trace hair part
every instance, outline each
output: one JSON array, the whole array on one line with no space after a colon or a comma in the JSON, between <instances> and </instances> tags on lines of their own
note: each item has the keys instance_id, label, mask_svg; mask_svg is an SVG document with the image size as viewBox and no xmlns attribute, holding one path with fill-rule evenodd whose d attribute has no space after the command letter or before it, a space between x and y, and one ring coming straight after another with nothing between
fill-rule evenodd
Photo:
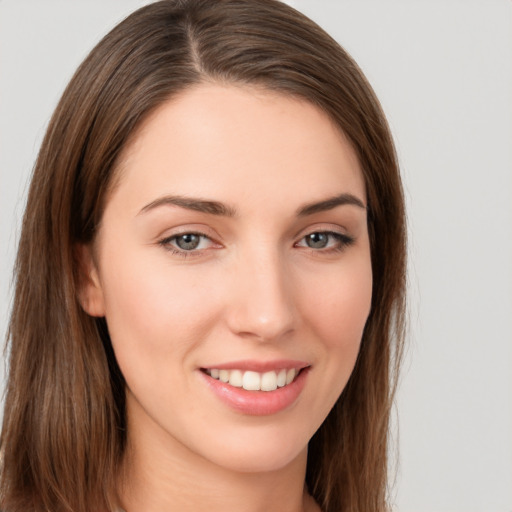
<instances>
[{"instance_id":1,"label":"hair part","mask_svg":"<svg viewBox=\"0 0 512 512\"><path fill-rule=\"evenodd\" d=\"M363 74L346 52L315 23L285 4L272 0L164 0L141 8L115 27L91 52L74 75L52 117L33 171L15 268L15 295L8 333L10 366L1 439L0 506L8 512L89 512L93 510L116 510L116 481L126 444L124 379L115 360L105 320L90 317L83 311L78 296L82 278L76 246L93 243L108 195L120 177L119 157L143 121L161 104L193 86L207 81L245 86L253 86L306 100L326 112L350 141L360 161L366 183L373 280L372 305L354 370L342 395L309 444L306 480L309 490L325 512L382 512L386 510L387 456L389 419L404 336L406 242L404 203L397 161L390 132L379 104Z\"/></svg>"}]
</instances>

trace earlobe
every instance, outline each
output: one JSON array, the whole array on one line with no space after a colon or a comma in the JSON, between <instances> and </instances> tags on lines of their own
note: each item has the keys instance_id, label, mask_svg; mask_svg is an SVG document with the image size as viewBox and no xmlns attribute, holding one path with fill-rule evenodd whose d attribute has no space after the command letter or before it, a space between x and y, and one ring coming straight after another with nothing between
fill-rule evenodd
<instances>
[{"instance_id":1,"label":"earlobe","mask_svg":"<svg viewBox=\"0 0 512 512\"><path fill-rule=\"evenodd\" d=\"M78 244L75 249L78 262L79 272L77 287L78 299L85 312L94 317L105 317L104 297L97 267L94 261L91 245Z\"/></svg>"}]
</instances>

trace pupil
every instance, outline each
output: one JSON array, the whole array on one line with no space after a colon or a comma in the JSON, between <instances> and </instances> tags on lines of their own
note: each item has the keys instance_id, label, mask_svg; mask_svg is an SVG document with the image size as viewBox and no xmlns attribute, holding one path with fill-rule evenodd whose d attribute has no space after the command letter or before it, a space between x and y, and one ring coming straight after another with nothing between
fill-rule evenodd
<instances>
[{"instance_id":1,"label":"pupil","mask_svg":"<svg viewBox=\"0 0 512 512\"><path fill-rule=\"evenodd\" d=\"M190 250L195 249L199 245L200 239L199 235L191 234L185 234L180 236L176 239L176 243L181 249L186 250Z\"/></svg>"},{"instance_id":2,"label":"pupil","mask_svg":"<svg viewBox=\"0 0 512 512\"><path fill-rule=\"evenodd\" d=\"M324 233L313 233L307 236L307 245L312 248L323 248L327 245L328 239L328 235Z\"/></svg>"}]
</instances>

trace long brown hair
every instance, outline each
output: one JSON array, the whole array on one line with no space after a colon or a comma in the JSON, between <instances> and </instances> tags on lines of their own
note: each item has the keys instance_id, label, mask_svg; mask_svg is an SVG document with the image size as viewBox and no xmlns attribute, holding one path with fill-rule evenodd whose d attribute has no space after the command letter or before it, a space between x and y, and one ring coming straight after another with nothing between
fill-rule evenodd
<instances>
[{"instance_id":1,"label":"long brown hair","mask_svg":"<svg viewBox=\"0 0 512 512\"><path fill-rule=\"evenodd\" d=\"M347 386L329 415L309 443L306 480L309 490L325 512L381 512L386 510L387 461L389 417L404 333L405 245L404 203L396 156L387 123L374 93L357 65L335 41L308 18L276 0L164 0L139 9L111 31L93 50L75 73L52 117L35 166L26 207L15 270L16 283L14 303L8 333L10 365L1 442L0 506L7 512L86 512L115 509L115 482L126 440L124 380L114 357L105 320L89 317L82 309L77 297L80 275L75 246L93 241L113 179L119 154L143 119L166 100L192 85L207 81L236 84L249 84L305 99L326 112L352 143L361 162L366 185L373 274L373 299L356 366Z\"/></svg>"}]
</instances>

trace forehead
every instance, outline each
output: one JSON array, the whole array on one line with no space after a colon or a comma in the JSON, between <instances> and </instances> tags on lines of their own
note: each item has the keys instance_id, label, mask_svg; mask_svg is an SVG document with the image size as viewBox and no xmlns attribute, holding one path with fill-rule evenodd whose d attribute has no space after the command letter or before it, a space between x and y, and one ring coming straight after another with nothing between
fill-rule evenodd
<instances>
[{"instance_id":1,"label":"forehead","mask_svg":"<svg viewBox=\"0 0 512 512\"><path fill-rule=\"evenodd\" d=\"M148 202L165 193L210 197L231 202L271 201L277 199L281 202L312 199L331 195L335 192L349 192L365 198L364 182L358 159L350 143L325 113L310 103L290 96L251 87L225 86L213 84L201 84L162 104L144 122L125 149L120 162L118 188L127 193L134 208L144 201Z\"/></svg>"}]
</instances>

